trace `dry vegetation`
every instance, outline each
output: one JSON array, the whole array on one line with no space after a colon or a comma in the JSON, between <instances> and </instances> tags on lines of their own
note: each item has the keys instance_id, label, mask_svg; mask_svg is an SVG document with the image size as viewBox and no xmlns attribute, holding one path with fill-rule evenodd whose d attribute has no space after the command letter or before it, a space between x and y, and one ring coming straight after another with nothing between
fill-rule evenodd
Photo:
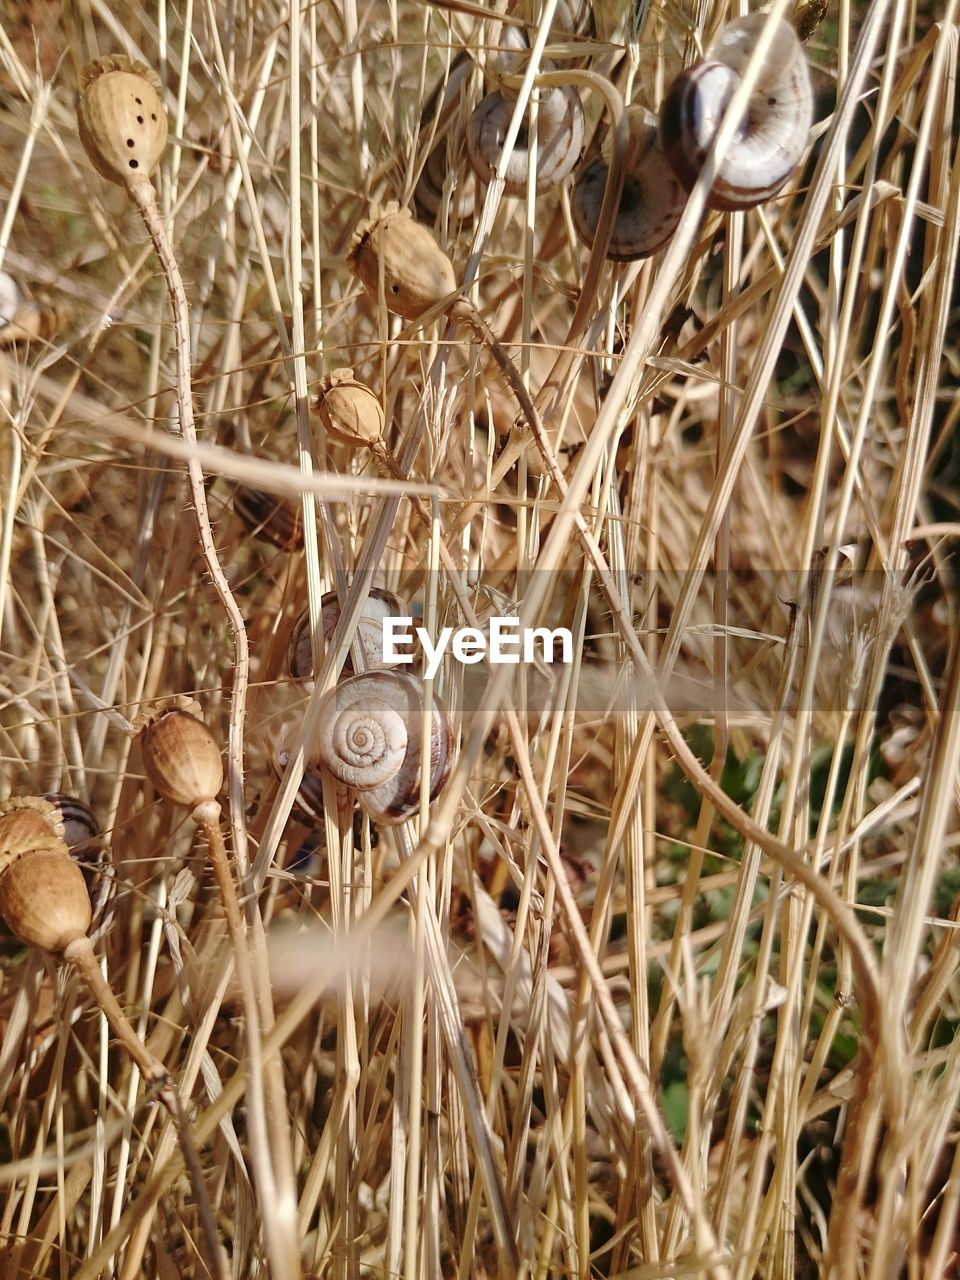
<instances>
[{"instance_id":1,"label":"dry vegetation","mask_svg":"<svg viewBox=\"0 0 960 1280\"><path fill-rule=\"evenodd\" d=\"M0 797L65 792L91 805L103 834L91 879L95 941L110 985L186 1100L217 1230L234 1276L573 1277L933 1277L958 1275L958 787L960 655L953 549L958 519L956 3L941 17L891 0L807 15L817 111L804 162L783 193L749 213L705 213L699 185L666 249L648 261L601 265L574 236L568 183L526 200L468 184L462 134L483 77L467 77L441 140L450 174L433 225L463 287L514 357L545 419L547 449L532 448L502 374L469 325L392 317L362 290L345 262L354 230L375 203L407 205L438 135L425 107L464 49L481 65L503 29L465 0L134 5L123 28L102 0L6 0L0 9L0 262L36 332L0 349ZM0 947L0 1277L204 1277L215 1271L174 1127L70 967L2 933ZM312 782L313 817L293 805L343 643L311 685L290 679L285 652L298 614L351 583L398 591L430 629L513 613L578 637L572 668L443 667L434 685L457 729L459 760L440 798L399 827L369 822L329 780ZM126 193L95 175L76 135L82 66L113 52L140 59L159 74L171 132L155 184L187 289L197 448L183 441L170 301L150 239ZM173 694L193 696L225 752L224 831L246 912L244 945L227 931L205 832L150 785L130 723ZM625 100L656 108L671 77L730 14L721 4L633 6L597 0L594 28L553 27L546 53L608 78ZM385 445L374 455L326 437L310 407L323 377L348 364L385 407ZM237 482L268 488L302 514L303 548L275 547L237 513ZM202 556L186 457L201 465L218 556L250 640L247 661ZM591 155L609 130L603 95L583 90Z\"/></svg>"}]
</instances>

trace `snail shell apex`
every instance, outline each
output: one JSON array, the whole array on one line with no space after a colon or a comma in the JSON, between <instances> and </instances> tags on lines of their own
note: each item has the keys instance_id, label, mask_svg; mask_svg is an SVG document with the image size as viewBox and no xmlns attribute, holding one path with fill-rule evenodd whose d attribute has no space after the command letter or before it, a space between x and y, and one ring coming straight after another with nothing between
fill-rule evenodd
<instances>
[{"instance_id":1,"label":"snail shell apex","mask_svg":"<svg viewBox=\"0 0 960 1280\"><path fill-rule=\"evenodd\" d=\"M709 207L722 211L752 208L780 191L798 165L808 141L813 115L813 99L807 62L801 45L790 23L780 21L746 109L715 176L707 201ZM694 185L761 30L767 20L764 14L752 14L728 24L711 46L706 59L678 75L666 95L660 111L660 140L665 154L687 191Z\"/></svg>"},{"instance_id":2,"label":"snail shell apex","mask_svg":"<svg viewBox=\"0 0 960 1280\"><path fill-rule=\"evenodd\" d=\"M392 671L375 671L345 679L325 696L321 712L321 730L317 745L318 762L342 783L356 790L363 810L382 823L398 823L413 815L419 806L423 703L422 683L411 674ZM440 700L434 696L431 716L430 771L430 800L434 799L445 783L454 760L454 734L448 715Z\"/></svg>"},{"instance_id":3,"label":"snail shell apex","mask_svg":"<svg viewBox=\"0 0 960 1280\"><path fill-rule=\"evenodd\" d=\"M75 796L65 793L47 793L43 798L54 807L63 825L63 838L71 852L86 847L99 840L101 834L99 825L95 816L89 805Z\"/></svg>"},{"instance_id":4,"label":"snail shell apex","mask_svg":"<svg viewBox=\"0 0 960 1280\"><path fill-rule=\"evenodd\" d=\"M607 254L609 260L625 262L639 260L658 252L669 241L679 222L686 200L686 191L666 159L660 146L654 116L641 109L630 109L630 153L626 166L622 194L615 218ZM609 170L608 161L601 157L588 164L578 175L570 205L578 236L589 246L593 244Z\"/></svg>"}]
</instances>

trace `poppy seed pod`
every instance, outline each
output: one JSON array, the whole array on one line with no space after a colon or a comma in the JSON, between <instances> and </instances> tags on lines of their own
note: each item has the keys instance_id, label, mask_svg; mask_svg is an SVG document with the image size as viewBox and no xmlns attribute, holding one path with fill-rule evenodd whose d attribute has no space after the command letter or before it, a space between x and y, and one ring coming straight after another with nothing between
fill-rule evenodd
<instances>
[{"instance_id":1,"label":"poppy seed pod","mask_svg":"<svg viewBox=\"0 0 960 1280\"><path fill-rule=\"evenodd\" d=\"M370 388L355 378L352 368L339 368L322 380L318 397L314 406L328 435L338 441L356 446L373 446L382 439L385 425L384 413L378 398Z\"/></svg>"},{"instance_id":2,"label":"poppy seed pod","mask_svg":"<svg viewBox=\"0 0 960 1280\"><path fill-rule=\"evenodd\" d=\"M51 848L33 851L17 860L0 875L0 913L12 932L29 945L51 952L62 952L68 944L86 935L92 920L92 907L81 869L65 851Z\"/></svg>"},{"instance_id":3,"label":"poppy seed pod","mask_svg":"<svg viewBox=\"0 0 960 1280\"><path fill-rule=\"evenodd\" d=\"M13 798L0 804L0 871L25 855L40 849L47 850L53 849L66 851L64 840L64 825L54 805L39 796Z\"/></svg>"},{"instance_id":4,"label":"poppy seed pod","mask_svg":"<svg viewBox=\"0 0 960 1280\"><path fill-rule=\"evenodd\" d=\"M379 296L382 271L384 301L387 309L409 320L418 319L422 314L455 292L457 283L452 264L427 228L414 221L409 211L391 203L358 226L348 261L351 269L375 300Z\"/></svg>"},{"instance_id":5,"label":"poppy seed pod","mask_svg":"<svg viewBox=\"0 0 960 1280\"><path fill-rule=\"evenodd\" d=\"M197 705L185 699L182 703L162 710L146 722L140 731L140 740L145 771L159 793L168 802L193 810L199 805L216 799L223 785L224 775L220 748L212 732L192 710Z\"/></svg>"},{"instance_id":6,"label":"poppy seed pod","mask_svg":"<svg viewBox=\"0 0 960 1280\"><path fill-rule=\"evenodd\" d=\"M166 143L168 125L156 79L144 65L121 55L96 60L85 68L83 74L84 88L77 107L79 137L92 165L103 177L128 189L142 183L149 183Z\"/></svg>"}]
</instances>

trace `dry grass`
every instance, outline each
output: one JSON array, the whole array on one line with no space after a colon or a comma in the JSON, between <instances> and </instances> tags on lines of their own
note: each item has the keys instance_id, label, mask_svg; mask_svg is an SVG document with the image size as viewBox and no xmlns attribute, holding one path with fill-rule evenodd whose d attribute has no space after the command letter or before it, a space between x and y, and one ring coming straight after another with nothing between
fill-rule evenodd
<instances>
[{"instance_id":1,"label":"dry grass","mask_svg":"<svg viewBox=\"0 0 960 1280\"><path fill-rule=\"evenodd\" d=\"M462 283L521 368L550 436L545 459L515 427L516 403L472 330L441 318L408 325L377 308L346 268L352 232L374 203L408 204L436 136L423 108L464 48L481 62L500 29L473 3L430 3L136 7L122 29L106 3L4 3L0 9L1 269L57 320L32 341L0 349L0 796L65 791L90 803L105 835L95 936L110 984L189 1104L208 1192L235 1276L572 1277L933 1277L958 1275L958 786L960 651L956 598L958 141L956 17L883 0L830 12L808 43L819 107L807 161L784 193L748 214L705 214L699 185L669 246L647 262L591 270L562 189L525 201L484 187L462 214L448 185L435 227ZM0 943L0 1277L208 1276L207 1257L176 1134L71 971L4 934ZM321 702L346 653L332 648L313 687L288 679L285 652L296 617L333 586L356 607L373 581L404 593L430 629L517 612L526 623L571 626L578 640L572 668L444 667L434 685L458 725L459 761L441 797L400 827L370 825L327 782L315 824L290 816ZM137 211L91 169L76 137L75 102L83 64L120 51L160 73L172 131L157 189L188 294L197 446L177 435L175 342L165 284ZM154 795L128 728L137 713L174 693L195 696L226 750L225 831L244 898L249 946L236 953L196 825ZM718 5L649 7L638 33L616 3L597 4L597 35L547 41L557 61L579 54L628 101L655 107L679 65L729 14ZM371 455L325 439L308 407L322 376L349 364L381 395L399 485ZM232 505L241 479L302 502L304 550L289 553L252 534ZM248 661L203 560L184 461L203 473L218 559L245 624ZM476 74L444 137L451 170L464 178L464 116L481 91ZM603 97L584 91L589 137L606 131ZM497 465L504 435L520 462Z\"/></svg>"}]
</instances>

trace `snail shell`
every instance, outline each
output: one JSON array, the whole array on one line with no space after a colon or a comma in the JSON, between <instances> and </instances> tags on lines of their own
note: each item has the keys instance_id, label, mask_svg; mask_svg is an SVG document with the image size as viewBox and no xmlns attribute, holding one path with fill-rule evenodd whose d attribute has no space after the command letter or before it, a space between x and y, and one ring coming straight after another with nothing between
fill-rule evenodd
<instances>
[{"instance_id":1,"label":"snail shell","mask_svg":"<svg viewBox=\"0 0 960 1280\"><path fill-rule=\"evenodd\" d=\"M322 706L317 761L344 785L356 790L362 808L381 823L398 823L413 815L419 806L423 695L421 682L413 675L392 671L374 671L344 680L326 695ZM443 786L453 765L455 751L452 725L443 705L435 696L432 707L430 759L430 800L434 799Z\"/></svg>"},{"instance_id":2,"label":"snail shell","mask_svg":"<svg viewBox=\"0 0 960 1280\"><path fill-rule=\"evenodd\" d=\"M576 166L583 148L585 127L583 110L578 93L570 85L543 91L537 112L536 191L543 192L563 181ZM499 164L508 127L516 104L498 90L484 98L471 116L467 131L467 150L472 165L480 178L488 182L493 178ZM526 125L520 131L504 175L504 190L510 195L521 195L526 191L530 162L530 150Z\"/></svg>"},{"instance_id":3,"label":"snail shell","mask_svg":"<svg viewBox=\"0 0 960 1280\"><path fill-rule=\"evenodd\" d=\"M301 825L312 828L323 826L324 814L322 772L315 766L307 763L290 813ZM279 779L288 764L289 753L285 748L279 748L272 757L274 772Z\"/></svg>"},{"instance_id":4,"label":"snail shell","mask_svg":"<svg viewBox=\"0 0 960 1280\"><path fill-rule=\"evenodd\" d=\"M449 186L451 190L450 217L457 220L469 217L475 205L477 185L475 174L455 172L455 178L448 183L450 173L448 140L452 140L455 133L453 123L463 92L473 70L473 60L464 52L454 62L445 81L438 85L423 111L420 128L422 133L428 130L433 120L437 119L436 141L425 163L414 192L414 200L420 213L431 219L438 214L443 204L445 189Z\"/></svg>"},{"instance_id":5,"label":"snail shell","mask_svg":"<svg viewBox=\"0 0 960 1280\"><path fill-rule=\"evenodd\" d=\"M115 882L109 872L109 858L106 845L102 839L99 824L90 806L75 796L64 793L48 793L44 797L56 810L63 825L65 842L73 859L79 863L93 906L94 918L99 918L115 887Z\"/></svg>"},{"instance_id":6,"label":"snail shell","mask_svg":"<svg viewBox=\"0 0 960 1280\"><path fill-rule=\"evenodd\" d=\"M407 611L396 596L384 589L373 587L365 603L357 628L367 666L373 668L383 666L383 619L387 617L407 616ZM314 679L309 611L304 611L295 622L289 648L289 668L292 678L300 680ZM336 592L326 592L321 598L321 621L325 644L329 644L340 618L340 608ZM349 654L344 667L345 672L353 671Z\"/></svg>"},{"instance_id":7,"label":"snail shell","mask_svg":"<svg viewBox=\"0 0 960 1280\"><path fill-rule=\"evenodd\" d=\"M292 551L303 547L303 536L300 513L280 497L255 489L238 485L234 491L233 500L234 509L254 536L265 539L281 550Z\"/></svg>"},{"instance_id":8,"label":"snail shell","mask_svg":"<svg viewBox=\"0 0 960 1280\"><path fill-rule=\"evenodd\" d=\"M746 111L715 178L706 203L717 210L740 210L756 206L780 190L798 165L808 141L813 115L813 99L807 62L798 37L790 23L780 21ZM668 91L660 111L660 144L678 176L688 191L693 186L767 17L757 12L726 25L708 51L707 59L678 75Z\"/></svg>"},{"instance_id":9,"label":"snail shell","mask_svg":"<svg viewBox=\"0 0 960 1280\"><path fill-rule=\"evenodd\" d=\"M98 822L90 807L77 797L64 793L48 793L43 798L54 806L63 824L63 838L71 852L79 856L85 854L87 849L98 841L101 834Z\"/></svg>"},{"instance_id":10,"label":"snail shell","mask_svg":"<svg viewBox=\"0 0 960 1280\"><path fill-rule=\"evenodd\" d=\"M669 240L678 225L686 200L686 191L664 157L658 138L655 117L644 110L630 109L630 156L627 163L621 198L615 218L607 256L610 260L628 262L650 256L661 249ZM577 177L571 207L577 233L589 247L593 244L609 171L608 161L601 157L586 165Z\"/></svg>"}]
</instances>

